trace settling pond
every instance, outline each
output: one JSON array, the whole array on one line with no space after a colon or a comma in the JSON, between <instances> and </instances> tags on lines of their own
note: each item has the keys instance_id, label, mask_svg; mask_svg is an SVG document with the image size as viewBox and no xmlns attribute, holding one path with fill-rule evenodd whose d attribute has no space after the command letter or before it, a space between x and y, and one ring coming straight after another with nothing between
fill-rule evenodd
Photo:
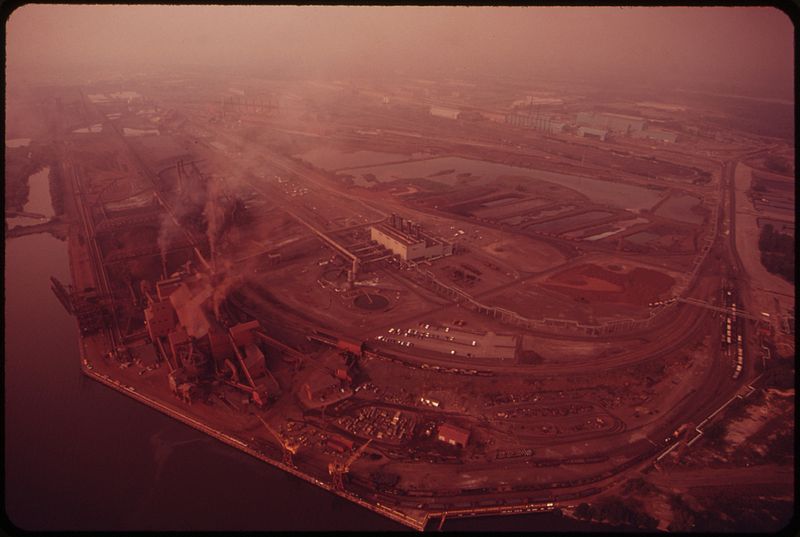
<instances>
[{"instance_id":1,"label":"settling pond","mask_svg":"<svg viewBox=\"0 0 800 537\"><path fill-rule=\"evenodd\" d=\"M471 184L489 184L501 176L514 176L555 183L579 192L587 196L594 202L624 209L636 210L649 209L661 198L661 192L642 187L541 170L535 170L521 167L457 157L442 157L395 164L390 164L360 168L350 175L364 176L368 174L374 175L376 181L381 183L407 179L423 178L451 186L455 185L461 176L468 174L479 179ZM372 183L362 180L355 183L368 188Z\"/></svg>"},{"instance_id":2,"label":"settling pond","mask_svg":"<svg viewBox=\"0 0 800 537\"><path fill-rule=\"evenodd\" d=\"M293 156L303 160L317 167L330 171L342 170L357 167L404 161L416 158L422 158L430 156L422 153L404 154L359 150L351 152L346 152L330 147L320 147Z\"/></svg>"}]
</instances>

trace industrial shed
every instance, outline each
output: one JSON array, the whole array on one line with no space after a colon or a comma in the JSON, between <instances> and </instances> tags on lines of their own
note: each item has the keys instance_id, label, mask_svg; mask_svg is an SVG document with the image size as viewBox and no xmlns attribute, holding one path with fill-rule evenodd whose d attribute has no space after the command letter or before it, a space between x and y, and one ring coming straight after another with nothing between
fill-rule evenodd
<instances>
[{"instance_id":1,"label":"industrial shed","mask_svg":"<svg viewBox=\"0 0 800 537\"><path fill-rule=\"evenodd\" d=\"M443 424L438 429L437 438L438 440L454 446L459 446L464 447L467 443L470 435L470 431L448 424Z\"/></svg>"}]
</instances>

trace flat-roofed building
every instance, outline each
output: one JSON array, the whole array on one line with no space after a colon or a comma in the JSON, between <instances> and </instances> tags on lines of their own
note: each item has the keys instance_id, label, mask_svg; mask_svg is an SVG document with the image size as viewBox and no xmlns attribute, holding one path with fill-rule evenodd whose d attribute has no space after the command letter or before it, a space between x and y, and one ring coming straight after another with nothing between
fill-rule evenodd
<instances>
[{"instance_id":1,"label":"flat-roofed building","mask_svg":"<svg viewBox=\"0 0 800 537\"><path fill-rule=\"evenodd\" d=\"M444 424L438 427L437 438L438 440L454 446L459 446L463 447L466 446L470 435L470 431L448 424Z\"/></svg>"},{"instance_id":2,"label":"flat-roofed building","mask_svg":"<svg viewBox=\"0 0 800 537\"><path fill-rule=\"evenodd\" d=\"M629 134L630 133L644 130L647 125L647 121L644 118L613 113L598 113L582 112L577 114L576 121L578 125L586 126L596 128L604 128L612 132Z\"/></svg>"},{"instance_id":3,"label":"flat-roofed building","mask_svg":"<svg viewBox=\"0 0 800 537\"><path fill-rule=\"evenodd\" d=\"M505 116L505 122L513 126L527 128L548 133L555 133L562 132L565 125L561 122L553 121L549 116L535 116L512 113Z\"/></svg>"},{"instance_id":4,"label":"flat-roofed building","mask_svg":"<svg viewBox=\"0 0 800 537\"><path fill-rule=\"evenodd\" d=\"M601 124L613 132L624 132L628 133L642 130L647 126L647 121L643 118L621 114L603 113L599 114L600 118Z\"/></svg>"},{"instance_id":5,"label":"flat-roofed building","mask_svg":"<svg viewBox=\"0 0 800 537\"><path fill-rule=\"evenodd\" d=\"M404 260L412 260L447 256L453 253L453 245L445 240L435 237L423 231L420 225L393 214L386 222L371 226L371 239L377 242Z\"/></svg>"},{"instance_id":6,"label":"flat-roofed building","mask_svg":"<svg viewBox=\"0 0 800 537\"><path fill-rule=\"evenodd\" d=\"M460 110L452 108L436 106L430 106L430 114L434 116L446 118L451 119L457 119L460 113Z\"/></svg>"},{"instance_id":7,"label":"flat-roofed building","mask_svg":"<svg viewBox=\"0 0 800 537\"><path fill-rule=\"evenodd\" d=\"M230 328L230 333L233 338L236 345L243 346L253 345L256 341L256 337L255 330L260 329L260 324L258 320L254 320L248 322L236 324Z\"/></svg>"},{"instance_id":8,"label":"flat-roofed building","mask_svg":"<svg viewBox=\"0 0 800 537\"><path fill-rule=\"evenodd\" d=\"M177 323L176 313L169 300L152 301L149 306L144 310L145 318L145 323L151 340L154 341L159 337L167 336Z\"/></svg>"},{"instance_id":9,"label":"flat-roofed building","mask_svg":"<svg viewBox=\"0 0 800 537\"><path fill-rule=\"evenodd\" d=\"M677 133L654 129L648 129L643 131L633 133L633 137L655 140L667 143L675 143L678 137Z\"/></svg>"},{"instance_id":10,"label":"flat-roofed building","mask_svg":"<svg viewBox=\"0 0 800 537\"><path fill-rule=\"evenodd\" d=\"M577 133L581 137L596 138L605 141L608 134L608 130L589 127L579 127Z\"/></svg>"}]
</instances>

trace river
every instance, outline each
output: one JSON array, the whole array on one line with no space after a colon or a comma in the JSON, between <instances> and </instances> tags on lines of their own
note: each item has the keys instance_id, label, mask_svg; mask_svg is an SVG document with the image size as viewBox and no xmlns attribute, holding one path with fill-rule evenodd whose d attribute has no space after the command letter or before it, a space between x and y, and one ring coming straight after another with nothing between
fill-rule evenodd
<instances>
[{"instance_id":1,"label":"river","mask_svg":"<svg viewBox=\"0 0 800 537\"><path fill-rule=\"evenodd\" d=\"M67 243L44 233L6 240L5 257L5 440L6 512L13 523L26 530L249 530L402 529L398 524L343 500L223 444L81 375L79 345L76 321L68 315L49 288L51 275L66 283L70 281ZM28 210L49 216L53 214L47 182L47 168L31 175Z\"/></svg>"},{"instance_id":2,"label":"river","mask_svg":"<svg viewBox=\"0 0 800 537\"><path fill-rule=\"evenodd\" d=\"M5 252L5 508L10 521L26 530L86 531L91 530L349 530L390 531L404 527L252 458L83 376L80 371L77 326L49 289L49 276L70 282L67 243L44 233L7 240ZM568 520L550 513L488 519L448 520L444 529L545 530L602 530L606 527ZM50 191L37 189L35 204Z\"/></svg>"}]
</instances>

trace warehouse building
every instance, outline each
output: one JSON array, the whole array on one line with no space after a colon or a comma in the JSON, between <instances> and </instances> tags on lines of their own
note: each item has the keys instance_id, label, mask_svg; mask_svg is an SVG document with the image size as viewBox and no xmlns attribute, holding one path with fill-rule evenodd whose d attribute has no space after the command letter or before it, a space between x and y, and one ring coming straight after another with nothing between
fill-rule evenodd
<instances>
[{"instance_id":1,"label":"warehouse building","mask_svg":"<svg viewBox=\"0 0 800 537\"><path fill-rule=\"evenodd\" d=\"M642 131L633 133L633 136L637 138L643 138L669 143L675 143L678 137L677 133L653 129L649 129Z\"/></svg>"},{"instance_id":2,"label":"warehouse building","mask_svg":"<svg viewBox=\"0 0 800 537\"><path fill-rule=\"evenodd\" d=\"M444 424L438 427L437 440L450 444L450 445L464 447L467 443L470 435L470 431L448 424Z\"/></svg>"},{"instance_id":3,"label":"warehouse building","mask_svg":"<svg viewBox=\"0 0 800 537\"><path fill-rule=\"evenodd\" d=\"M449 119L457 119L460 113L461 112L457 109L443 107L431 106L430 109L430 114L433 116L441 117Z\"/></svg>"},{"instance_id":4,"label":"warehouse building","mask_svg":"<svg viewBox=\"0 0 800 537\"><path fill-rule=\"evenodd\" d=\"M582 137L600 139L601 141L605 141L608 134L607 130L588 127L579 127L577 132L578 136Z\"/></svg>"},{"instance_id":5,"label":"warehouse building","mask_svg":"<svg viewBox=\"0 0 800 537\"><path fill-rule=\"evenodd\" d=\"M532 129L552 134L562 132L564 128L564 123L553 121L549 117L524 115L520 114L507 114L505 117L505 123L519 127Z\"/></svg>"},{"instance_id":6,"label":"warehouse building","mask_svg":"<svg viewBox=\"0 0 800 537\"><path fill-rule=\"evenodd\" d=\"M413 260L425 258L434 258L451 255L453 251L453 245L443 239L437 238L423 231L420 225L404 219L393 213L387 221L371 227L371 239L377 242L404 260Z\"/></svg>"},{"instance_id":7,"label":"warehouse building","mask_svg":"<svg viewBox=\"0 0 800 537\"><path fill-rule=\"evenodd\" d=\"M629 134L633 132L641 131L645 129L647 122L644 118L612 113L604 113L582 112L577 114L576 121L578 125L596 128L603 128L615 133L620 133Z\"/></svg>"}]
</instances>

